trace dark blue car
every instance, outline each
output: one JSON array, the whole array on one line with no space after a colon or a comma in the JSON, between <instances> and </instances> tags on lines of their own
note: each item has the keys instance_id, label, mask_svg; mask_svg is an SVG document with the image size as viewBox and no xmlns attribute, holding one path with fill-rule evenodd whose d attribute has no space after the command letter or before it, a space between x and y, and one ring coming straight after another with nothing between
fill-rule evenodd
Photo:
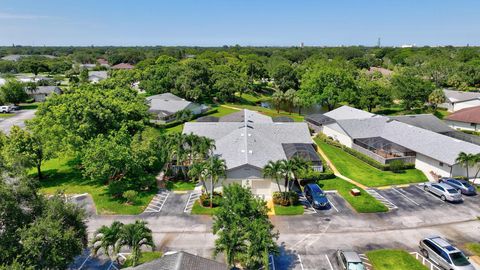
<instances>
[{"instance_id":1,"label":"dark blue car","mask_svg":"<svg viewBox=\"0 0 480 270\"><path fill-rule=\"evenodd\" d=\"M465 180L456 179L452 178L441 178L439 182L448 184L456 189L460 192L465 195L476 195L476 188L467 181Z\"/></svg>"},{"instance_id":2,"label":"dark blue car","mask_svg":"<svg viewBox=\"0 0 480 270\"><path fill-rule=\"evenodd\" d=\"M329 202L328 199L325 194L317 184L307 184L304 188L304 190L305 196L310 203L314 208L325 208L329 206Z\"/></svg>"}]
</instances>

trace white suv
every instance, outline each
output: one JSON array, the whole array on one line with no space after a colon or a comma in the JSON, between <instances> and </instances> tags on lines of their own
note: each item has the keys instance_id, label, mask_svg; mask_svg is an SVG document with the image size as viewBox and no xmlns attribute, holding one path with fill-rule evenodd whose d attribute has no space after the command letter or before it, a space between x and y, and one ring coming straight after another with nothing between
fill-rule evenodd
<instances>
[{"instance_id":1,"label":"white suv","mask_svg":"<svg viewBox=\"0 0 480 270\"><path fill-rule=\"evenodd\" d=\"M12 107L8 106L0 106L0 113L10 113L12 111Z\"/></svg>"}]
</instances>

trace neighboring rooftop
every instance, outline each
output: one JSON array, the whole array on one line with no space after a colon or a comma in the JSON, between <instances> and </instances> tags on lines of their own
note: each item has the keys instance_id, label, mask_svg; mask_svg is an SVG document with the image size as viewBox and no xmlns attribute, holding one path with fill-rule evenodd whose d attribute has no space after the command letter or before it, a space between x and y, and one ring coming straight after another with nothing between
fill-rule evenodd
<instances>
[{"instance_id":1,"label":"neighboring rooftop","mask_svg":"<svg viewBox=\"0 0 480 270\"><path fill-rule=\"evenodd\" d=\"M307 115L305 118L306 121L315 125L320 126L327 124L329 124L335 122L335 120L323 114L319 113L317 114L315 114Z\"/></svg>"},{"instance_id":2,"label":"neighboring rooftop","mask_svg":"<svg viewBox=\"0 0 480 270\"><path fill-rule=\"evenodd\" d=\"M371 67L367 70L367 74L373 74L374 72L378 72L382 74L384 76L388 76L392 75L393 71L385 68L379 67Z\"/></svg>"},{"instance_id":3,"label":"neighboring rooftop","mask_svg":"<svg viewBox=\"0 0 480 270\"><path fill-rule=\"evenodd\" d=\"M128 63L121 63L117 64L111 67L113 69L133 69L134 67L134 66Z\"/></svg>"},{"instance_id":4,"label":"neighboring rooftop","mask_svg":"<svg viewBox=\"0 0 480 270\"><path fill-rule=\"evenodd\" d=\"M38 86L35 91L31 91L32 94L48 94L46 95L53 93L61 93L61 89L57 86Z\"/></svg>"},{"instance_id":5,"label":"neighboring rooftop","mask_svg":"<svg viewBox=\"0 0 480 270\"><path fill-rule=\"evenodd\" d=\"M284 116L281 116L277 117L273 117L272 120L274 122L294 122L294 120L292 118Z\"/></svg>"},{"instance_id":6,"label":"neighboring rooftop","mask_svg":"<svg viewBox=\"0 0 480 270\"><path fill-rule=\"evenodd\" d=\"M444 93L447 100L451 103L466 101L476 99L480 99L480 92L474 92L460 91L456 90L444 89Z\"/></svg>"},{"instance_id":7,"label":"neighboring rooftop","mask_svg":"<svg viewBox=\"0 0 480 270\"><path fill-rule=\"evenodd\" d=\"M130 267L124 269L139 270L184 270L188 269L203 270L227 270L228 266L225 264L198 256L185 252L181 251L181 252L170 253L166 253L163 257L140 265L136 267Z\"/></svg>"},{"instance_id":8,"label":"neighboring rooftop","mask_svg":"<svg viewBox=\"0 0 480 270\"><path fill-rule=\"evenodd\" d=\"M453 129L451 128L441 120L435 116L431 114L418 114L416 115L409 115L393 116L389 116L389 118L414 126L432 131L438 133L444 133L453 131Z\"/></svg>"},{"instance_id":9,"label":"neighboring rooftop","mask_svg":"<svg viewBox=\"0 0 480 270\"><path fill-rule=\"evenodd\" d=\"M90 71L88 72L89 80L93 80L95 79L99 80L103 80L107 78L108 76L108 72L106 71Z\"/></svg>"},{"instance_id":10,"label":"neighboring rooftop","mask_svg":"<svg viewBox=\"0 0 480 270\"><path fill-rule=\"evenodd\" d=\"M476 106L476 107L465 108L451 114L445 118L446 120L470 123L480 124L480 106Z\"/></svg>"},{"instance_id":11,"label":"neighboring rooftop","mask_svg":"<svg viewBox=\"0 0 480 270\"><path fill-rule=\"evenodd\" d=\"M353 139L369 138L374 137L381 137L385 139L424 155L425 155L450 165L456 164L455 160L460 152L473 153L480 153L480 146L437 133L432 131L382 116L372 117L371 115L361 119L352 114L353 119L345 119L337 120L335 124L331 124L334 129L336 124ZM336 110L329 112L332 115L346 116L341 112L349 111L342 107L340 112L335 112Z\"/></svg>"},{"instance_id":12,"label":"neighboring rooftop","mask_svg":"<svg viewBox=\"0 0 480 270\"><path fill-rule=\"evenodd\" d=\"M333 119L335 120L350 119L360 119L364 118L375 117L376 115L368 112L351 107L347 106L343 106L338 108L323 114L323 115Z\"/></svg>"},{"instance_id":13,"label":"neighboring rooftop","mask_svg":"<svg viewBox=\"0 0 480 270\"><path fill-rule=\"evenodd\" d=\"M165 93L151 96L146 98L148 104L150 105L149 112L154 113L163 113L166 115L172 114L185 109L193 102L188 101L173 94L169 93Z\"/></svg>"},{"instance_id":14,"label":"neighboring rooftop","mask_svg":"<svg viewBox=\"0 0 480 270\"><path fill-rule=\"evenodd\" d=\"M294 123L274 123L271 118L260 113L247 110L243 110L235 114L236 120L243 119L242 122L238 121L216 122L186 122L182 133L187 134L192 133L200 136L204 136L215 140L216 148L214 152L226 160L227 168L230 169L242 166L247 164L261 169L265 165L271 160L280 160L288 158L284 149L285 144L313 144L307 124L298 122ZM240 117L240 113L243 113L243 117Z\"/></svg>"},{"instance_id":15,"label":"neighboring rooftop","mask_svg":"<svg viewBox=\"0 0 480 270\"><path fill-rule=\"evenodd\" d=\"M54 59L52 58L56 58L55 56L51 55L19 55L13 54L15 55L8 55L1 58L2 60L13 61L19 61L21 58L35 56L44 57Z\"/></svg>"}]
</instances>

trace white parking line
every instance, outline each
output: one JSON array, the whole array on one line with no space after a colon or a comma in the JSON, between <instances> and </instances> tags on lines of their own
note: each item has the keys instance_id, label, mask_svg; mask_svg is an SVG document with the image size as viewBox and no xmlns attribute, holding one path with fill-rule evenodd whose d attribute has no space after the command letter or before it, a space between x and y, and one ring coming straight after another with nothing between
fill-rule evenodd
<instances>
[{"instance_id":1,"label":"white parking line","mask_svg":"<svg viewBox=\"0 0 480 270\"><path fill-rule=\"evenodd\" d=\"M198 198L200 197L201 193L197 192L191 192L184 209L184 213L188 213L191 212L193 205Z\"/></svg>"},{"instance_id":2,"label":"white parking line","mask_svg":"<svg viewBox=\"0 0 480 270\"><path fill-rule=\"evenodd\" d=\"M333 266L328 257L329 256L325 254L325 256L329 265L331 270L334 270Z\"/></svg>"},{"instance_id":3,"label":"white parking line","mask_svg":"<svg viewBox=\"0 0 480 270\"><path fill-rule=\"evenodd\" d=\"M366 189L367 194L368 193L375 198L381 202L390 210L397 209L398 207L393 203L376 191L377 190L371 189Z\"/></svg>"},{"instance_id":4,"label":"white parking line","mask_svg":"<svg viewBox=\"0 0 480 270\"><path fill-rule=\"evenodd\" d=\"M447 203L441 199L434 194L427 190L423 190L425 189L418 187L416 184L415 187L416 187L425 193L428 194L434 198L444 203Z\"/></svg>"},{"instance_id":5,"label":"white parking line","mask_svg":"<svg viewBox=\"0 0 480 270\"><path fill-rule=\"evenodd\" d=\"M409 201L413 203L418 206L420 206L420 204L415 201L402 192L396 189L397 188L392 188L392 190L396 191L396 192Z\"/></svg>"},{"instance_id":6,"label":"white parking line","mask_svg":"<svg viewBox=\"0 0 480 270\"><path fill-rule=\"evenodd\" d=\"M339 212L339 211L333 203L332 200L329 200L330 205L338 212Z\"/></svg>"},{"instance_id":7,"label":"white parking line","mask_svg":"<svg viewBox=\"0 0 480 270\"><path fill-rule=\"evenodd\" d=\"M299 260L300 265L302 270L304 270L303 264L301 258L301 257L298 253L297 256Z\"/></svg>"},{"instance_id":8,"label":"white parking line","mask_svg":"<svg viewBox=\"0 0 480 270\"><path fill-rule=\"evenodd\" d=\"M314 207L313 207L305 196L303 196L304 200L309 206L309 208L310 208L317 214L318 213Z\"/></svg>"},{"instance_id":9,"label":"white parking line","mask_svg":"<svg viewBox=\"0 0 480 270\"><path fill-rule=\"evenodd\" d=\"M90 255L87 256L87 257L83 262L78 269L79 270L81 270L90 257Z\"/></svg>"}]
</instances>

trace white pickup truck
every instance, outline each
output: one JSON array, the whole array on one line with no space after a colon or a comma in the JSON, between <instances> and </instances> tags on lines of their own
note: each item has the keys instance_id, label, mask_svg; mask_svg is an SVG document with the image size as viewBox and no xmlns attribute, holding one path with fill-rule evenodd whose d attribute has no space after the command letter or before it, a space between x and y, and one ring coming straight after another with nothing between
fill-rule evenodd
<instances>
[{"instance_id":1,"label":"white pickup truck","mask_svg":"<svg viewBox=\"0 0 480 270\"><path fill-rule=\"evenodd\" d=\"M12 111L12 107L10 106L0 106L0 113L10 113Z\"/></svg>"}]
</instances>

